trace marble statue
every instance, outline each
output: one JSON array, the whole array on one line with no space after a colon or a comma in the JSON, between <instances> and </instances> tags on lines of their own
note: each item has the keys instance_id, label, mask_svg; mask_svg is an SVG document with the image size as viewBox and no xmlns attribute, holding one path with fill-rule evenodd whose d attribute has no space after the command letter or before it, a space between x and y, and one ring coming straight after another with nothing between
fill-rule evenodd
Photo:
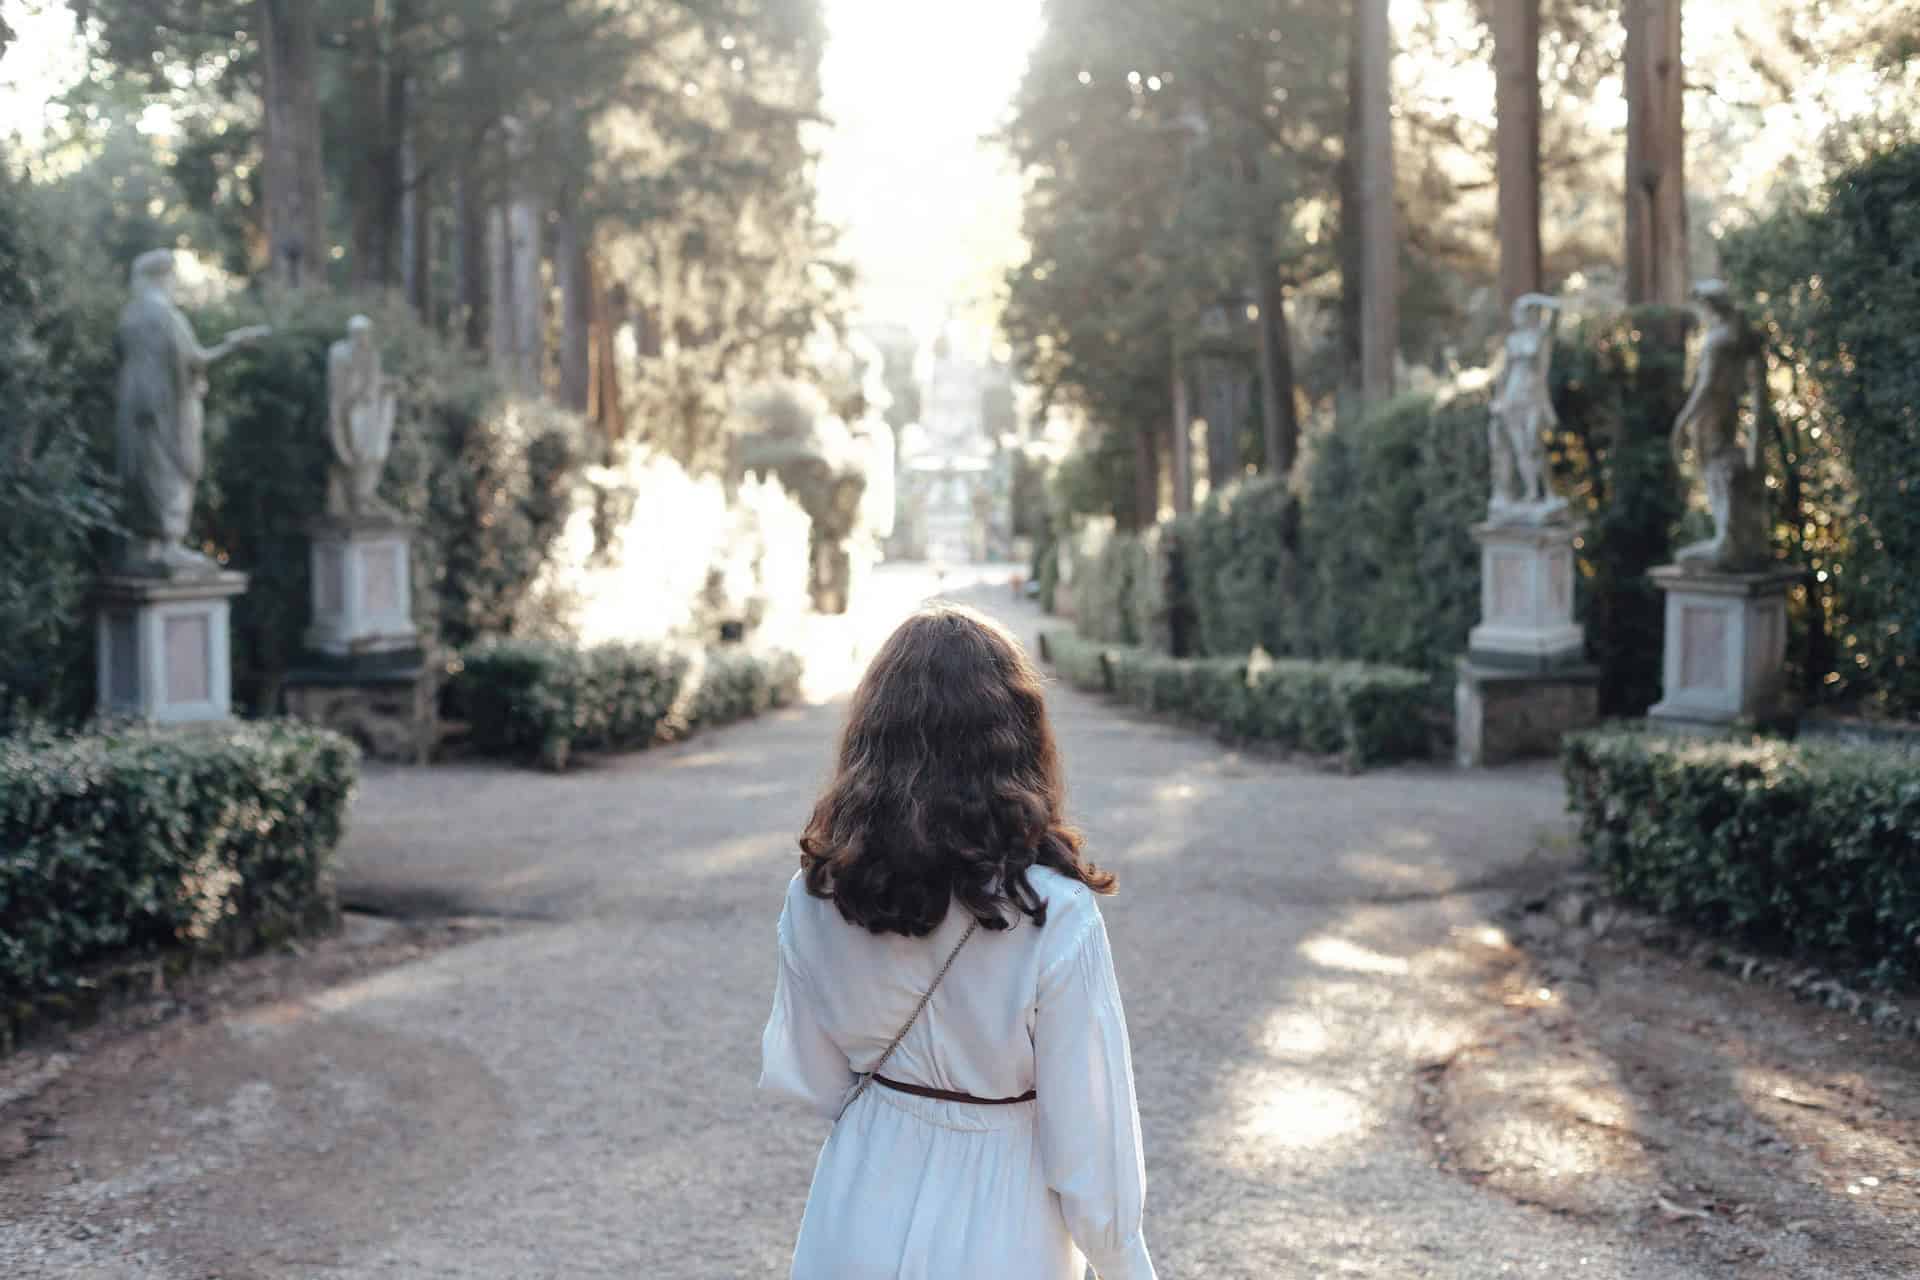
<instances>
[{"instance_id":1,"label":"marble statue","mask_svg":"<svg viewBox=\"0 0 1920 1280\"><path fill-rule=\"evenodd\" d=\"M1740 400L1750 383L1757 396L1766 396L1764 350L1755 331L1731 299L1727 286L1719 280L1704 280L1692 289L1706 330L1693 387L1674 424L1672 444L1677 455L1690 445L1703 471L1715 529L1714 537L1681 549L1676 557L1683 569L1740 572L1765 568L1770 559L1766 497L1758 431L1749 432L1743 444L1740 438Z\"/></svg>"},{"instance_id":2,"label":"marble statue","mask_svg":"<svg viewBox=\"0 0 1920 1280\"><path fill-rule=\"evenodd\" d=\"M120 366L117 391L116 444L119 482L123 492L121 521L127 533L120 569L135 575L186 576L214 572L216 564L183 545L190 524L196 488L204 466L204 401L207 369L226 354L271 333L265 325L231 331L214 348L201 348L189 321L174 301L175 263L172 251L163 249L142 254L132 266L132 297L121 313L117 335Z\"/></svg>"},{"instance_id":3,"label":"marble statue","mask_svg":"<svg viewBox=\"0 0 1920 1280\"><path fill-rule=\"evenodd\" d=\"M1489 439L1492 468L1489 519L1501 523L1544 523L1566 511L1566 501L1551 494L1545 434L1558 425L1550 399L1548 377L1561 307L1557 298L1531 292L1516 299L1512 309L1512 327L1505 344L1506 361L1490 412Z\"/></svg>"},{"instance_id":4,"label":"marble statue","mask_svg":"<svg viewBox=\"0 0 1920 1280\"><path fill-rule=\"evenodd\" d=\"M328 428L334 456L329 472L327 512L334 517L378 516L391 519L395 514L375 496L390 451L398 402L391 380L384 375L371 320L361 314L350 319L347 337L330 345L328 365Z\"/></svg>"}]
</instances>

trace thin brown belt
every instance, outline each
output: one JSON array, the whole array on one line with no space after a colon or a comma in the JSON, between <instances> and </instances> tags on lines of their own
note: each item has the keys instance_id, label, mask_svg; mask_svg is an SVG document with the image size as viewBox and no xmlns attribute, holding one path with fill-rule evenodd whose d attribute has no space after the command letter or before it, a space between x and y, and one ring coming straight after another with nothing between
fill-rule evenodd
<instances>
[{"instance_id":1,"label":"thin brown belt","mask_svg":"<svg viewBox=\"0 0 1920 1280\"><path fill-rule=\"evenodd\" d=\"M1009 1105L1033 1101L1038 1094L1032 1089L1017 1097L999 1098L980 1098L968 1094L895 1081L875 1074L874 1082L896 1091L944 1101L985 1105Z\"/></svg>"}]
</instances>

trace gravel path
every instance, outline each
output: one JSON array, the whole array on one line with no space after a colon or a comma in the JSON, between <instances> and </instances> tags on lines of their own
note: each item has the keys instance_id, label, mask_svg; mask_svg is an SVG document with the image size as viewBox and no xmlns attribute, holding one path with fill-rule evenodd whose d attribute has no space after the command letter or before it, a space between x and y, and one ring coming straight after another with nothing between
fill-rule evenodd
<instances>
[{"instance_id":1,"label":"gravel path","mask_svg":"<svg viewBox=\"0 0 1920 1280\"><path fill-rule=\"evenodd\" d=\"M504 915L523 924L324 994L196 1026L128 1059L7 1178L0 1274L22 1277L635 1277L716 1280L783 1275L821 1126L754 1093L759 1034L770 992L773 924L798 830L825 769L839 707L807 707L558 778L473 765L371 775L345 856L349 895L390 908ZM1133 1033L1150 1175L1149 1236L1165 1277L1479 1277L1545 1275L1650 1280L1697 1275L1627 1237L1516 1204L1437 1170L1417 1118L1416 1072L1471 1037L1480 999L1450 940L1485 923L1502 898L1492 885L1565 824L1557 776L1546 768L1463 774L1433 767L1340 777L1238 755L1203 737L1055 689L1074 802L1096 857L1121 873L1122 894L1105 905ZM999 592L981 599L1030 632L1038 619ZM894 575L895 604L915 593Z\"/></svg>"}]
</instances>

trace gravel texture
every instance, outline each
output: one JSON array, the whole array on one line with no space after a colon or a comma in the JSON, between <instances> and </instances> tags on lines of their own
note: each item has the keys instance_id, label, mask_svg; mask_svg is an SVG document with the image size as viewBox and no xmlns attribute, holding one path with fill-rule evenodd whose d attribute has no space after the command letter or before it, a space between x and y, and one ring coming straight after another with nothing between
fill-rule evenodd
<instances>
[{"instance_id":1,"label":"gravel texture","mask_svg":"<svg viewBox=\"0 0 1920 1280\"><path fill-rule=\"evenodd\" d=\"M771 991L774 923L798 831L826 769L840 707L805 707L559 777L476 765L374 772L362 790L344 863L349 899L385 909L502 916L520 923L504 932L314 994L211 1020L128 1051L0 1176L0 1275L11 1277L635 1277L727 1280L783 1274L822 1130L817 1121L755 1095L759 1035ZM1464 774L1436 767L1339 776L1237 755L1210 740L1059 688L1052 695L1091 852L1121 874L1122 894L1105 905L1133 1035L1149 1169L1149 1237L1164 1277L1578 1277L1656 1280L1705 1274L1647 1238L1520 1204L1442 1170L1420 1121L1418 1075L1471 1037L1485 995L1454 942L1491 921L1505 897L1496 886L1566 825L1558 776L1547 767ZM1031 633L1039 619L1002 590L977 597ZM919 581L891 573L889 609L918 594Z\"/></svg>"}]
</instances>

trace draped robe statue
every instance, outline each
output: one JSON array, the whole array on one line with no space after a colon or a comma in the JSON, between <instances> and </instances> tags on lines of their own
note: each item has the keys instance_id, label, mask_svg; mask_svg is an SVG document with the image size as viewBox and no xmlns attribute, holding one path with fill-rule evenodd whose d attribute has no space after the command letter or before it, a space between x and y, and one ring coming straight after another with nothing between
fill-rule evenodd
<instances>
[{"instance_id":1,"label":"draped robe statue","mask_svg":"<svg viewBox=\"0 0 1920 1280\"><path fill-rule=\"evenodd\" d=\"M118 476L123 496L121 521L128 534L121 567L126 572L172 576L211 572L217 565L183 545L190 524L196 490L204 465L204 402L207 368L232 350L265 337L271 331L263 325L233 331L213 348L201 348L190 324L174 301L175 265L171 250L155 250L139 256L132 268L132 297L121 313L117 335L120 364L117 392L116 437Z\"/></svg>"},{"instance_id":2,"label":"draped robe statue","mask_svg":"<svg viewBox=\"0 0 1920 1280\"><path fill-rule=\"evenodd\" d=\"M1766 395L1764 350L1757 334L1733 302L1723 281L1708 280L1697 283L1692 292L1707 327L1693 387L1674 424L1672 442L1676 455L1691 444L1703 472L1715 529L1714 537L1680 549L1676 558L1684 568L1737 572L1764 569L1770 558L1764 471L1761 463L1759 430L1749 432L1743 445L1740 439L1740 399L1750 383L1763 413Z\"/></svg>"},{"instance_id":3,"label":"draped robe statue","mask_svg":"<svg viewBox=\"0 0 1920 1280\"><path fill-rule=\"evenodd\" d=\"M1506 361L1490 414L1489 439L1493 473L1488 516L1494 520L1544 521L1564 510L1567 504L1550 493L1545 435L1558 421L1550 399L1548 377L1560 307L1559 300L1542 294L1526 294L1515 300L1512 310L1513 327L1505 343Z\"/></svg>"},{"instance_id":4,"label":"draped robe statue","mask_svg":"<svg viewBox=\"0 0 1920 1280\"><path fill-rule=\"evenodd\" d=\"M375 496L390 450L398 402L390 380L384 376L379 351L373 340L372 323L366 316L354 316L348 325L348 337L330 345L328 365L328 424L334 459L329 471L327 513L334 517L376 516L392 518L394 513Z\"/></svg>"}]
</instances>

